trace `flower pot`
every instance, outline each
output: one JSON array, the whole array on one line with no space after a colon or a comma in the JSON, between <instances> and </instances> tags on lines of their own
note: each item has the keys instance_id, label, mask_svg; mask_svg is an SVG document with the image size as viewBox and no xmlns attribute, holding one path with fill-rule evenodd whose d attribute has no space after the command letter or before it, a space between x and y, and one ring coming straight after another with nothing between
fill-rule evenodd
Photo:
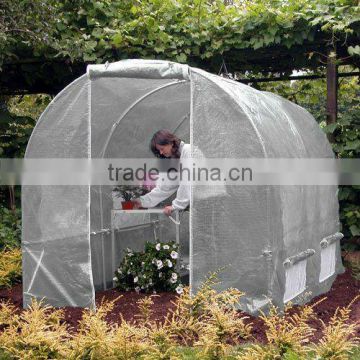
<instances>
[{"instance_id":1,"label":"flower pot","mask_svg":"<svg viewBox=\"0 0 360 360\"><path fill-rule=\"evenodd\" d=\"M122 209L125 210L130 210L134 208L134 203L131 201L123 201L121 202L122 206Z\"/></svg>"}]
</instances>

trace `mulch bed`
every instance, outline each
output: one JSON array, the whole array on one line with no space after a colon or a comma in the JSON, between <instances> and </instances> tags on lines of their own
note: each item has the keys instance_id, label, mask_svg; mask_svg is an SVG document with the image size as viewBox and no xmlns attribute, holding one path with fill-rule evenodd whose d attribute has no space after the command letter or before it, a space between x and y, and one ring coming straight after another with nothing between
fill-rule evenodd
<instances>
[{"instance_id":1,"label":"mulch bed","mask_svg":"<svg viewBox=\"0 0 360 360\"><path fill-rule=\"evenodd\" d=\"M345 273L338 276L331 289L327 294L316 297L309 304L313 304L325 296L327 298L315 307L315 311L317 318L311 321L311 325L317 329L312 340L316 342L321 336L322 325L320 320L327 324L337 308L347 306L360 292L360 283L351 276L351 272L347 269ZM120 321L119 315L122 314L123 318L128 321L134 320L139 311L136 302L147 295L134 292L120 292L114 289L109 290L96 293L96 302L98 306L102 300L112 300L122 295L116 302L114 309L107 319L108 323L115 323ZM163 320L169 309L173 307L172 302L176 301L177 295L170 293L161 293L153 298L154 304L152 308L153 312L153 319L159 321ZM22 306L22 285L17 285L10 289L4 289L0 290L0 302L10 300L21 312ZM252 334L256 341L265 342L266 339L263 322L258 318L239 312L242 315L250 316L245 322L251 322L253 327ZM77 331L78 323L82 316L83 309L66 307L64 308L65 316L65 320L72 329L72 331ZM360 298L351 307L351 313L350 322L360 324ZM360 336L360 328L358 328L357 335Z\"/></svg>"}]
</instances>

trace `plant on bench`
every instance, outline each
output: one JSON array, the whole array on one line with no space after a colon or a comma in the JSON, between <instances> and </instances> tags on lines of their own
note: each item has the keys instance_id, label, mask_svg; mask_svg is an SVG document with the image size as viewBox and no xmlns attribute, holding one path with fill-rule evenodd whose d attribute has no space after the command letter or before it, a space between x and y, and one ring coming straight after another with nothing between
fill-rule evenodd
<instances>
[{"instance_id":1,"label":"plant on bench","mask_svg":"<svg viewBox=\"0 0 360 360\"><path fill-rule=\"evenodd\" d=\"M122 209L126 210L133 209L133 204L132 200L146 194L146 193L150 191L144 186L128 185L119 185L113 188L113 193L114 193L116 197L120 197L124 200L120 203L122 204Z\"/></svg>"}]
</instances>

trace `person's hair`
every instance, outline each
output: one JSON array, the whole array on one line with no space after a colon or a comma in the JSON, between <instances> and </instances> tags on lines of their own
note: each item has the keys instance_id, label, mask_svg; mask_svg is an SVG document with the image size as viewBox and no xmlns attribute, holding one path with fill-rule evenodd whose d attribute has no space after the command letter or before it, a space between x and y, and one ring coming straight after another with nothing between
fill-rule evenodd
<instances>
[{"instance_id":1,"label":"person's hair","mask_svg":"<svg viewBox=\"0 0 360 360\"><path fill-rule=\"evenodd\" d=\"M156 157L163 158L165 158L165 156L161 155L159 151L157 150L156 145L167 145L171 144L172 146L172 157L176 158L180 158L180 151L179 149L181 140L175 135L168 130L167 129L164 129L157 131L153 136L150 143L150 148L153 153Z\"/></svg>"}]
</instances>

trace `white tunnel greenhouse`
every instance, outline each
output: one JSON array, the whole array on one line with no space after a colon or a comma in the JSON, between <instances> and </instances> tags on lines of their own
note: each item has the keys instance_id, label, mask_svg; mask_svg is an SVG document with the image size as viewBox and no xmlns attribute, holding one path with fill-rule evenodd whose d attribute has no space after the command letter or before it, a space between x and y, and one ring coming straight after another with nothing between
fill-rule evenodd
<instances>
[{"instance_id":1,"label":"white tunnel greenhouse","mask_svg":"<svg viewBox=\"0 0 360 360\"><path fill-rule=\"evenodd\" d=\"M224 267L219 276L218 290L233 287L246 293L239 305L244 310L253 313L267 306L270 300L281 308L286 301L302 302L306 291L314 296L328 291L337 274L343 271L340 255L337 186L304 185L288 186L258 185L226 186L223 196L215 195L205 186L192 185L190 210L182 213L179 229L165 216L150 213L116 214L112 211L118 207L109 185L24 185L22 191L23 233L22 238L23 262L23 305L28 306L32 298L43 299L50 305L88 307L95 305L95 291L113 287L114 265L118 265L126 248L141 250L146 241L170 241L178 237L182 261L188 263L190 288L195 292L208 273ZM181 139L197 148L208 158L334 158L330 144L312 116L302 108L274 94L258 91L248 86L184 65L165 61L145 60L126 60L106 65L89 65L87 73L72 83L56 96L38 121L27 147L26 158L153 158L149 145L150 137L159 129L169 129Z\"/></svg>"}]
</instances>

